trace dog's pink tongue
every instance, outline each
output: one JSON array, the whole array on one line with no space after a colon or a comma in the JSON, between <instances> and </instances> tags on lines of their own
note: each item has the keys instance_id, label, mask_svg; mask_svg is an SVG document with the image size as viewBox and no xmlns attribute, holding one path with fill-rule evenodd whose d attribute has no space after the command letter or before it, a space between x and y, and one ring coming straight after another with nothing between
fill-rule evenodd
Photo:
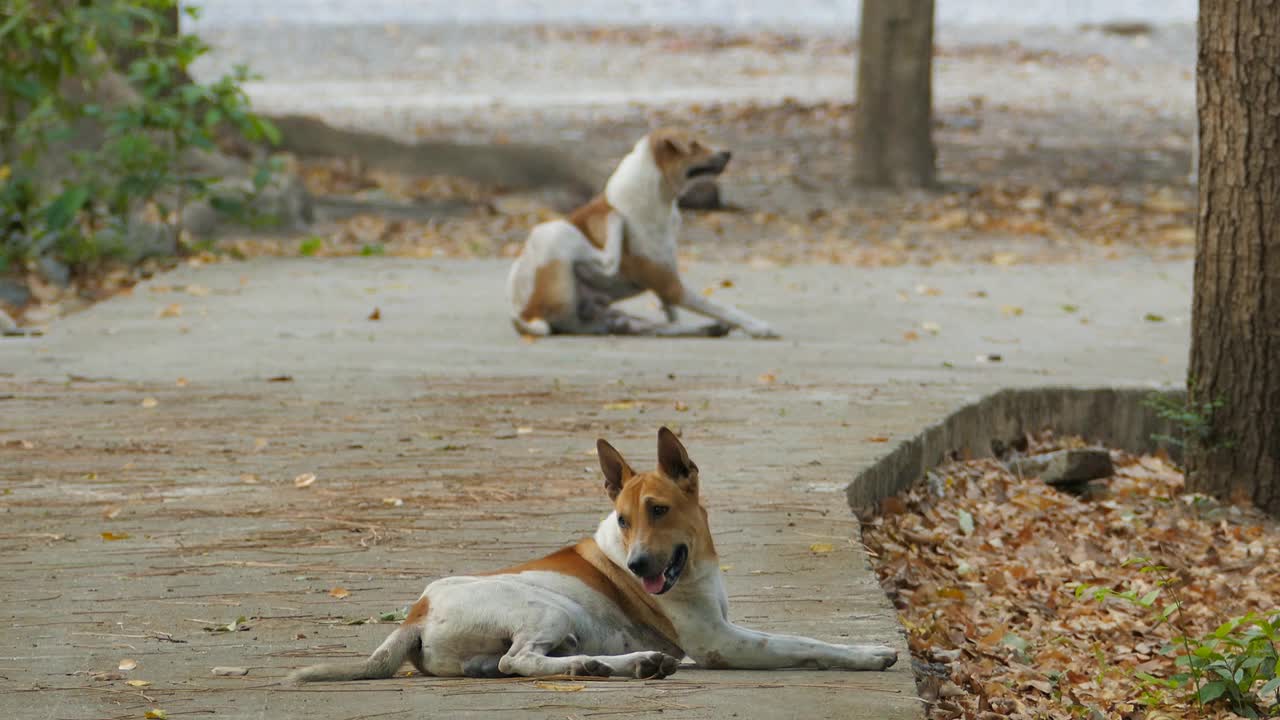
<instances>
[{"instance_id":1,"label":"dog's pink tongue","mask_svg":"<svg viewBox=\"0 0 1280 720\"><path fill-rule=\"evenodd\" d=\"M651 578L641 578L643 587L647 593L656 594L662 590L665 583L662 574Z\"/></svg>"}]
</instances>

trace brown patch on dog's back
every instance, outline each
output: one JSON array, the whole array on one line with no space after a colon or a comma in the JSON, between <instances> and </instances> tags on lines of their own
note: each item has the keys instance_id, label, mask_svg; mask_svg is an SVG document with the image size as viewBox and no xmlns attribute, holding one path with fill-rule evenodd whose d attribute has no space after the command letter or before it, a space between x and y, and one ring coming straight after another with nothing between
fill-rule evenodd
<instances>
[{"instance_id":1,"label":"brown patch on dog's back","mask_svg":"<svg viewBox=\"0 0 1280 720\"><path fill-rule=\"evenodd\" d=\"M568 217L568 221L580 230L594 246L601 250L605 247L607 234L607 219L613 208L602 193L584 205L573 211Z\"/></svg>"},{"instance_id":2,"label":"brown patch on dog's back","mask_svg":"<svg viewBox=\"0 0 1280 720\"><path fill-rule=\"evenodd\" d=\"M545 557L501 570L479 574L483 576L514 574L529 571L548 571L578 579L594 591L606 597L634 621L647 626L672 643L678 645L678 636L670 620L657 606L655 601L639 587L638 582L628 572L617 567L603 555L593 539L588 538Z\"/></svg>"},{"instance_id":3,"label":"brown patch on dog's back","mask_svg":"<svg viewBox=\"0 0 1280 720\"><path fill-rule=\"evenodd\" d=\"M425 619L429 612L429 599L424 595L411 607L409 612L402 624L406 626L415 624Z\"/></svg>"},{"instance_id":4,"label":"brown patch on dog's back","mask_svg":"<svg viewBox=\"0 0 1280 720\"><path fill-rule=\"evenodd\" d=\"M566 311L571 289L564 286L567 273L563 262L559 260L551 260L538 267L535 274L532 292L520 314L521 319L527 321L551 318L561 315Z\"/></svg>"}]
</instances>

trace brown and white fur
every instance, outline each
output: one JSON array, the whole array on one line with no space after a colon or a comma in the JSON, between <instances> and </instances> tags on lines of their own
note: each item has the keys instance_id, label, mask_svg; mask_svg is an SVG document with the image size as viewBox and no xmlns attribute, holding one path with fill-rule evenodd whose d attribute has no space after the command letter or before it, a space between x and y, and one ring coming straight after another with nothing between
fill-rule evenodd
<instances>
[{"instance_id":1,"label":"brown and white fur","mask_svg":"<svg viewBox=\"0 0 1280 720\"><path fill-rule=\"evenodd\" d=\"M837 645L803 637L759 632L733 624L705 509L699 504L699 471L676 436L665 427L659 431L657 471L637 474L607 441L598 440L599 459L614 510L599 524L594 536L541 559L483 575L444 578L429 584L401 626L363 663L306 667L289 676L295 682L390 678L407 661L425 675L470 677L580 675L661 678L673 673L686 654L703 667L753 669L798 668L882 670L896 662L896 651L880 645Z\"/></svg>"},{"instance_id":2,"label":"brown and white fur","mask_svg":"<svg viewBox=\"0 0 1280 720\"><path fill-rule=\"evenodd\" d=\"M717 336L737 327L758 338L777 338L777 333L766 323L734 307L711 300L682 282L677 269L677 238L681 222L676 200L689 181L701 176L718 176L730 160L730 152L713 149L689 133L674 129L658 129L641 138L610 177L603 193L565 218L542 223L533 228L509 274L507 292L513 325L522 334L626 334L680 336ZM611 304L647 291L654 292L662 303L666 323L656 323L623 313ZM683 308L712 319L713 323L685 327L677 323L676 308Z\"/></svg>"}]
</instances>

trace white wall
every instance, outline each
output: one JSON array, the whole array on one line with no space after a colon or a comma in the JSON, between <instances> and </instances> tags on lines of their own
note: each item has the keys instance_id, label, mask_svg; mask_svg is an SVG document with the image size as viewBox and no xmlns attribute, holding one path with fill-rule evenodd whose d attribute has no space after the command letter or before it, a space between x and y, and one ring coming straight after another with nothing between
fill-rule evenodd
<instances>
[{"instance_id":1,"label":"white wall","mask_svg":"<svg viewBox=\"0 0 1280 720\"><path fill-rule=\"evenodd\" d=\"M204 11L200 26L221 26L274 20L292 23L352 24L397 22L446 23L482 23L693 24L731 27L762 26L846 30L857 23L859 0L197 0ZM1060 26L1069 27L1084 23L1137 18L1154 23L1195 21L1197 0L937 0L937 21L942 28L970 25Z\"/></svg>"}]
</instances>

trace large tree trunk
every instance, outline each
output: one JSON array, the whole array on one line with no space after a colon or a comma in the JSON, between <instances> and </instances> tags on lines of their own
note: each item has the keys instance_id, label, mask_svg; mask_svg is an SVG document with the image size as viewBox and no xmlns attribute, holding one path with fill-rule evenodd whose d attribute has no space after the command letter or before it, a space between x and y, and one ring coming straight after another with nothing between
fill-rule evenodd
<instances>
[{"instance_id":1,"label":"large tree trunk","mask_svg":"<svg viewBox=\"0 0 1280 720\"><path fill-rule=\"evenodd\" d=\"M931 134L932 110L931 73L932 67L934 0L863 0L861 19L854 126L854 177L857 182L872 185L927 187L934 183L936 153Z\"/></svg>"},{"instance_id":2,"label":"large tree trunk","mask_svg":"<svg viewBox=\"0 0 1280 720\"><path fill-rule=\"evenodd\" d=\"M1189 386L1192 408L1209 418L1209 431L1203 438L1192 438L1188 448L1188 489L1238 501L1250 501L1274 514L1280 514L1280 69L1280 3L1275 0L1200 0L1197 75L1199 127L1199 206Z\"/></svg>"}]
</instances>

